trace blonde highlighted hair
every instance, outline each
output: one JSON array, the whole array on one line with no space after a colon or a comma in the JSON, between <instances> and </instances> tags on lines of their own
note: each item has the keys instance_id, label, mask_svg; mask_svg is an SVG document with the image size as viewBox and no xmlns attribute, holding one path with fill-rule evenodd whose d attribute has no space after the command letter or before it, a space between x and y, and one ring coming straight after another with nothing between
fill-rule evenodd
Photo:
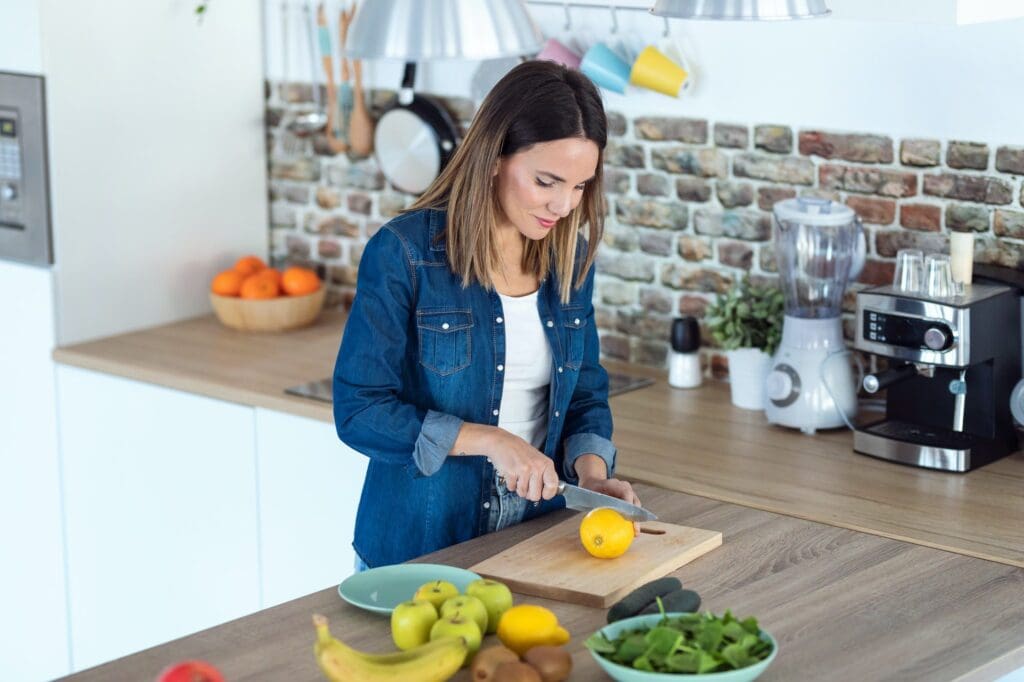
<instances>
[{"instance_id":1,"label":"blonde highlighted hair","mask_svg":"<svg viewBox=\"0 0 1024 682\"><path fill-rule=\"evenodd\" d=\"M449 266L466 287L474 280L489 289L493 288L491 273L500 263L496 229L501 211L492 176L499 160L539 143L574 137L593 141L600 151L594 178L586 184L580 203L540 241L527 240L521 267L544 280L552 270L557 274L562 302L568 302L572 287L581 288L592 265L603 233L604 204L602 174L604 150L607 139L607 121L599 93L591 81L578 72L548 61L527 61L512 69L491 91L481 105L465 137L442 173L408 211L426 208L447 210L447 222L444 236ZM579 238L584 225L588 230L585 255L574 275Z\"/></svg>"}]
</instances>

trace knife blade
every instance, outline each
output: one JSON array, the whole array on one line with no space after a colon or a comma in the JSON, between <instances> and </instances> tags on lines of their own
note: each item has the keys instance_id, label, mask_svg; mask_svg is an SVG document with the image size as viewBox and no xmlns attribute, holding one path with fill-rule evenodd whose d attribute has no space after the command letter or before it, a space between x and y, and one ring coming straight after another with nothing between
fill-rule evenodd
<instances>
[{"instance_id":1,"label":"knife blade","mask_svg":"<svg viewBox=\"0 0 1024 682\"><path fill-rule=\"evenodd\" d=\"M626 502L618 498L589 490L564 482L559 482L558 493L564 497L568 508L579 510L590 510L600 507L612 508L631 521L647 521L656 520L657 516L643 508Z\"/></svg>"}]
</instances>

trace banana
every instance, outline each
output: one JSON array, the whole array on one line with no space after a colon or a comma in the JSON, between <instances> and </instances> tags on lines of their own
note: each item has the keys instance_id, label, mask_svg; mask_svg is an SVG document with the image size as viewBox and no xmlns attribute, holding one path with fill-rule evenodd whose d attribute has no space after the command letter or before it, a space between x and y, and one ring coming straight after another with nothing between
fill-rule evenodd
<instances>
[{"instance_id":1,"label":"banana","mask_svg":"<svg viewBox=\"0 0 1024 682\"><path fill-rule=\"evenodd\" d=\"M328 679L335 682L443 682L451 678L461 667L468 653L468 647L464 639L457 637L440 638L409 650L387 654L370 654L353 649L331 635L326 618L318 614L313 616L313 622L317 632L317 641L314 647L315 656L322 671Z\"/></svg>"}]
</instances>

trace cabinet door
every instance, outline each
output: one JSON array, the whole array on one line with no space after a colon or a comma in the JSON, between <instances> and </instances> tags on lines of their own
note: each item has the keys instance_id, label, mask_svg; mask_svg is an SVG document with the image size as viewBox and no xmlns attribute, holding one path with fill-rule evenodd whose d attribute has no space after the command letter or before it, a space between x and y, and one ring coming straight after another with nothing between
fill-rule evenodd
<instances>
[{"instance_id":1,"label":"cabinet door","mask_svg":"<svg viewBox=\"0 0 1024 682\"><path fill-rule=\"evenodd\" d=\"M355 517L368 459L340 442L332 424L258 408L256 412L261 541L262 590L263 606L267 607L337 584L352 573L355 556L352 546Z\"/></svg>"},{"instance_id":2,"label":"cabinet door","mask_svg":"<svg viewBox=\"0 0 1024 682\"><path fill-rule=\"evenodd\" d=\"M259 609L258 542L253 408L80 369L62 366L58 368L59 415L64 479L72 653L74 669L82 669L252 612Z\"/></svg>"},{"instance_id":3,"label":"cabinet door","mask_svg":"<svg viewBox=\"0 0 1024 682\"><path fill-rule=\"evenodd\" d=\"M70 672L67 639L67 621L53 362L49 356L54 345L53 290L50 270L0 261L0 370L0 481L5 482L0 497L0 630L0 676L5 682L50 679Z\"/></svg>"}]
</instances>

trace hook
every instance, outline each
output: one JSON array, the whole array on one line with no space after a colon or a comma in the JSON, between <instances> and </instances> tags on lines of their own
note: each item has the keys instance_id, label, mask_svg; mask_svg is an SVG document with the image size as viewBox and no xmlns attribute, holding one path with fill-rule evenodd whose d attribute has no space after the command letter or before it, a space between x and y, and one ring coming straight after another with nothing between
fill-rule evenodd
<instances>
[{"instance_id":1,"label":"hook","mask_svg":"<svg viewBox=\"0 0 1024 682\"><path fill-rule=\"evenodd\" d=\"M615 4L614 3L610 5L610 9L612 20L612 26L611 33L615 35L618 31L619 26L618 25L617 13Z\"/></svg>"},{"instance_id":2,"label":"hook","mask_svg":"<svg viewBox=\"0 0 1024 682\"><path fill-rule=\"evenodd\" d=\"M664 27L663 28L663 38L668 38L670 35L670 25L667 16L663 16Z\"/></svg>"},{"instance_id":3,"label":"hook","mask_svg":"<svg viewBox=\"0 0 1024 682\"><path fill-rule=\"evenodd\" d=\"M571 28L572 21L571 20L570 3L565 1L563 5L564 9L565 19L564 31L569 32Z\"/></svg>"}]
</instances>

